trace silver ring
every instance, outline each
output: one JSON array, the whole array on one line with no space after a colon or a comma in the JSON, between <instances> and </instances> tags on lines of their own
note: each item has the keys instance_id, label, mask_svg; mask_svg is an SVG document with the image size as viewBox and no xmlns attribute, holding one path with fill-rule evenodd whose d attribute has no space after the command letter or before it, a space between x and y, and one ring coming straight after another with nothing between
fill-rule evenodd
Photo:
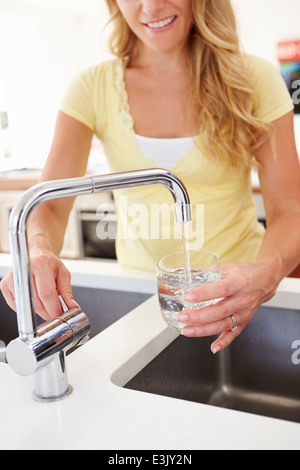
<instances>
[{"instance_id":1,"label":"silver ring","mask_svg":"<svg viewBox=\"0 0 300 470\"><path fill-rule=\"evenodd\" d=\"M233 315L230 317L233 322L233 328L231 328L232 333L233 332L237 330L237 322L234 316Z\"/></svg>"}]
</instances>

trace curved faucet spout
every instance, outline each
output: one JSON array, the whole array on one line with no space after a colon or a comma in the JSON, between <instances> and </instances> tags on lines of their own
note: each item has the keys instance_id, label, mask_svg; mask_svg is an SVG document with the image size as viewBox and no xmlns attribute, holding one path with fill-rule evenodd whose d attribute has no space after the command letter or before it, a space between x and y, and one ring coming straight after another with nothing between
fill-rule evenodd
<instances>
[{"instance_id":1,"label":"curved faucet spout","mask_svg":"<svg viewBox=\"0 0 300 470\"><path fill-rule=\"evenodd\" d=\"M89 328L88 318L82 311L68 311L61 317L45 324L37 331L36 317L33 306L30 265L26 233L26 226L29 214L39 204L49 200L129 187L141 186L151 184L162 184L170 191L174 199L177 220L182 223L191 220L189 196L182 182L171 172L161 169L150 169L131 172L89 177L66 179L41 183L33 187L24 194L14 207L11 213L9 225L9 234L12 257L15 293L19 334L19 338L11 342L6 349L6 356L12 368L21 375L34 374L35 380L34 398L40 401L45 402L60 400L70 394L72 389L68 384L65 363L65 351L70 342L85 337Z\"/></svg>"},{"instance_id":2,"label":"curved faucet spout","mask_svg":"<svg viewBox=\"0 0 300 470\"><path fill-rule=\"evenodd\" d=\"M107 190L112 190L154 184L160 184L166 187L171 193L173 197L175 206L175 214L177 222L183 223L191 221L190 201L187 191L181 180L176 177L173 173L167 170L157 168L157 169L140 170L122 173L97 176L93 176L94 190L95 192Z\"/></svg>"},{"instance_id":3,"label":"curved faucet spout","mask_svg":"<svg viewBox=\"0 0 300 470\"><path fill-rule=\"evenodd\" d=\"M9 234L14 276L14 282L19 334L22 339L30 339L36 336L36 318L33 307L30 266L26 234L26 224L30 213L36 206L46 201L66 197L75 196L110 190L154 184L160 184L166 187L173 196L177 221L183 223L191 220L190 203L187 191L183 183L170 171L156 168L88 177L65 179L40 183L27 190L14 207L11 213L9 225Z\"/></svg>"}]
</instances>

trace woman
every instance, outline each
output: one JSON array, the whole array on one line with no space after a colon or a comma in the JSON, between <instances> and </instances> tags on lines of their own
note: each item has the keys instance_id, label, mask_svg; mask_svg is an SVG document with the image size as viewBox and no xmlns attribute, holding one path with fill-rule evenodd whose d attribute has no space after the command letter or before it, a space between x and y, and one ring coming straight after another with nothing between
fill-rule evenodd
<instances>
[{"instance_id":1,"label":"woman","mask_svg":"<svg viewBox=\"0 0 300 470\"><path fill-rule=\"evenodd\" d=\"M219 303L197 311L181 312L179 320L194 325L184 327L181 334L192 337L221 334L211 347L214 354L231 343L246 326L259 306L273 296L282 278L290 273L300 262L300 172L293 131L293 105L280 75L275 68L263 60L240 52L233 11L229 0L107 0L114 27L110 44L116 58L85 70L71 85L59 113L52 147L41 180L81 176L85 173L93 132L102 140L112 172L159 166L170 168L186 184L194 210L193 219L200 204L204 206L204 242L196 231L191 248L204 248L219 253L222 263L222 280L193 290L185 296L195 302L223 297ZM60 305L57 297L60 293L69 307L74 306L70 284L70 275L58 257L63 241L63 236L72 202L68 200L58 200L39 206L30 217L29 236L36 312L46 318L60 314ZM118 226L117 254L120 264L154 270L156 261L164 254L181 248L181 241L174 236L164 241L161 233L158 239L147 237L132 241L124 231L129 218L128 207L140 202L150 211L151 204L172 204L167 191L149 187L116 191ZM265 232L257 222L251 194L250 169L257 167L266 210L267 228ZM0 285L9 305L14 308L12 275L8 274ZM172 235L174 228L171 218L167 223ZM232 315L238 325L234 330Z\"/></svg>"}]
</instances>

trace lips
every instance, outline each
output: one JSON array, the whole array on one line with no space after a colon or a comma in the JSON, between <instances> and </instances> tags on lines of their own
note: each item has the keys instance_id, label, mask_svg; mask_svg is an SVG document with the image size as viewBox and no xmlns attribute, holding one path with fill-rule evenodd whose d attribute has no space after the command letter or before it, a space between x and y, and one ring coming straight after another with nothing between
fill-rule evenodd
<instances>
[{"instance_id":1,"label":"lips","mask_svg":"<svg viewBox=\"0 0 300 470\"><path fill-rule=\"evenodd\" d=\"M154 30L163 28L174 22L176 18L176 16L172 16L161 20L150 22L145 24L149 29L153 29Z\"/></svg>"}]
</instances>

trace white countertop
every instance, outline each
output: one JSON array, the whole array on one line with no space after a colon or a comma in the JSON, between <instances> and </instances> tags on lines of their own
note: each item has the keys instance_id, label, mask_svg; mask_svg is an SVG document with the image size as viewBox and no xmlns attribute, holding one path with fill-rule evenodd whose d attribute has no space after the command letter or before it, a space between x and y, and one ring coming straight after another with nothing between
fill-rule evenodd
<instances>
[{"instance_id":1,"label":"white countertop","mask_svg":"<svg viewBox=\"0 0 300 470\"><path fill-rule=\"evenodd\" d=\"M102 332L66 359L69 381L75 390L68 398L57 403L42 404L32 401L33 377L19 377L7 364L0 364L0 414L1 418L0 449L100 449L113 450L166 449L173 450L212 449L300 449L300 424L293 423L225 409L124 389L116 384L124 384L176 337L177 333L167 328L159 313L157 298L153 296L143 304ZM66 261L75 284L103 287L117 283L117 288L147 292L155 292L155 280L152 274L121 268L115 263L88 261ZM300 280L286 279L281 285L278 295L279 303L287 300L299 308ZM0 276L4 274L9 263L9 255L0 255ZM129 360L131 366L125 366Z\"/></svg>"}]
</instances>

